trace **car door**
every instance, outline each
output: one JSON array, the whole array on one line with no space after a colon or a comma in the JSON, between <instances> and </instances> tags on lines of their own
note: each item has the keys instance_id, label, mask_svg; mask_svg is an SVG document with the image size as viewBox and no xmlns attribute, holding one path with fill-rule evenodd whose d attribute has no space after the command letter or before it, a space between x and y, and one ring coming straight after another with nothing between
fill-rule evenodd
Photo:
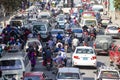
<instances>
[{"instance_id":1,"label":"car door","mask_svg":"<svg viewBox=\"0 0 120 80\"><path fill-rule=\"evenodd\" d=\"M110 51L109 49L110 61L113 61L114 63L114 58L115 54L114 56L115 52L115 51L117 47L118 46L114 46Z\"/></svg>"}]
</instances>

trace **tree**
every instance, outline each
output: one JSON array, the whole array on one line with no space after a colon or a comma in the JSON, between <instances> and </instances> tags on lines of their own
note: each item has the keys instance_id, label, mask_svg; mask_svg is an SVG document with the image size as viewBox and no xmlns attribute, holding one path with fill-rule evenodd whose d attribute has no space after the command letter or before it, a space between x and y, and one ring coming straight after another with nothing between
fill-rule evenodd
<instances>
[{"instance_id":1,"label":"tree","mask_svg":"<svg viewBox=\"0 0 120 80\"><path fill-rule=\"evenodd\" d=\"M114 5L115 9L120 9L120 0L114 0Z\"/></svg>"},{"instance_id":2,"label":"tree","mask_svg":"<svg viewBox=\"0 0 120 80\"><path fill-rule=\"evenodd\" d=\"M3 5L5 9L5 12L10 13L11 13L18 10L20 7L21 9L22 2L25 2L25 4L27 0L0 0L0 5Z\"/></svg>"}]
</instances>

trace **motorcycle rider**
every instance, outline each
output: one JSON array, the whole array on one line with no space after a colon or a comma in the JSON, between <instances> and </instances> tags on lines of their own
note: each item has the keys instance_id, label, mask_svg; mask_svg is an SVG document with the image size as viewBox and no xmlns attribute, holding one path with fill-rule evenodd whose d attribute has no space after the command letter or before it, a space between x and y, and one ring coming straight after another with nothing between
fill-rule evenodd
<instances>
[{"instance_id":1,"label":"motorcycle rider","mask_svg":"<svg viewBox=\"0 0 120 80\"><path fill-rule=\"evenodd\" d=\"M96 38L97 32L96 34L96 30L92 24L90 30L89 34L90 32L90 37L92 37Z\"/></svg>"},{"instance_id":2,"label":"motorcycle rider","mask_svg":"<svg viewBox=\"0 0 120 80\"><path fill-rule=\"evenodd\" d=\"M47 63L47 59L48 61L49 59L52 67L52 53L49 47L47 49L43 54L43 64L45 67Z\"/></svg>"},{"instance_id":3,"label":"motorcycle rider","mask_svg":"<svg viewBox=\"0 0 120 80\"><path fill-rule=\"evenodd\" d=\"M75 49L79 44L79 40L75 35L72 41L72 50L76 50Z\"/></svg>"}]
</instances>

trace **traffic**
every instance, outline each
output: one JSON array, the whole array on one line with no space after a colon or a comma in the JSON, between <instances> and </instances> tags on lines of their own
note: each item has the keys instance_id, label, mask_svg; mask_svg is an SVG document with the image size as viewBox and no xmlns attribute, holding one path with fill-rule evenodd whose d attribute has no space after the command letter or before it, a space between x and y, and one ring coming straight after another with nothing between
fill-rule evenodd
<instances>
[{"instance_id":1,"label":"traffic","mask_svg":"<svg viewBox=\"0 0 120 80\"><path fill-rule=\"evenodd\" d=\"M116 24L112 22L111 18L105 10L105 6L98 1L94 0L90 2L80 2L79 5L77 3L70 7L64 7L64 0L56 1L58 0L53 0L50 2L43 2L37 1L31 5L30 5L28 9L23 10L12 16L8 19L8 23L0 28L0 80L120 80L120 75L119 71L120 67L120 39L120 25Z\"/></svg>"}]
</instances>

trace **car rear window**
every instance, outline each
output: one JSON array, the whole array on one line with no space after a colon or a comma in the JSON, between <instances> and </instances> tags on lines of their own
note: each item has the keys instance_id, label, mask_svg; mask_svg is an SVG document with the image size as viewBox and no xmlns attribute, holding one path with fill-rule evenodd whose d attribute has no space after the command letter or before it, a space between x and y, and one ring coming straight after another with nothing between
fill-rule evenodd
<instances>
[{"instance_id":1,"label":"car rear window","mask_svg":"<svg viewBox=\"0 0 120 80\"><path fill-rule=\"evenodd\" d=\"M117 71L102 71L101 74L101 78L114 79L118 79L119 77L119 75Z\"/></svg>"},{"instance_id":2,"label":"car rear window","mask_svg":"<svg viewBox=\"0 0 120 80\"><path fill-rule=\"evenodd\" d=\"M25 77L24 80L41 80L39 76L27 76L29 77Z\"/></svg>"},{"instance_id":3,"label":"car rear window","mask_svg":"<svg viewBox=\"0 0 120 80\"><path fill-rule=\"evenodd\" d=\"M22 69L22 64L20 60L4 60L0 61L0 69L3 70L13 70Z\"/></svg>"},{"instance_id":4,"label":"car rear window","mask_svg":"<svg viewBox=\"0 0 120 80\"><path fill-rule=\"evenodd\" d=\"M82 49L77 49L76 52L76 54L93 54L94 53L92 49L88 49L80 48Z\"/></svg>"},{"instance_id":5,"label":"car rear window","mask_svg":"<svg viewBox=\"0 0 120 80\"><path fill-rule=\"evenodd\" d=\"M118 28L114 26L110 26L112 27L108 27L108 29L113 30L118 30Z\"/></svg>"},{"instance_id":6,"label":"car rear window","mask_svg":"<svg viewBox=\"0 0 120 80\"><path fill-rule=\"evenodd\" d=\"M79 73L59 73L58 75L58 79L80 79Z\"/></svg>"}]
</instances>

